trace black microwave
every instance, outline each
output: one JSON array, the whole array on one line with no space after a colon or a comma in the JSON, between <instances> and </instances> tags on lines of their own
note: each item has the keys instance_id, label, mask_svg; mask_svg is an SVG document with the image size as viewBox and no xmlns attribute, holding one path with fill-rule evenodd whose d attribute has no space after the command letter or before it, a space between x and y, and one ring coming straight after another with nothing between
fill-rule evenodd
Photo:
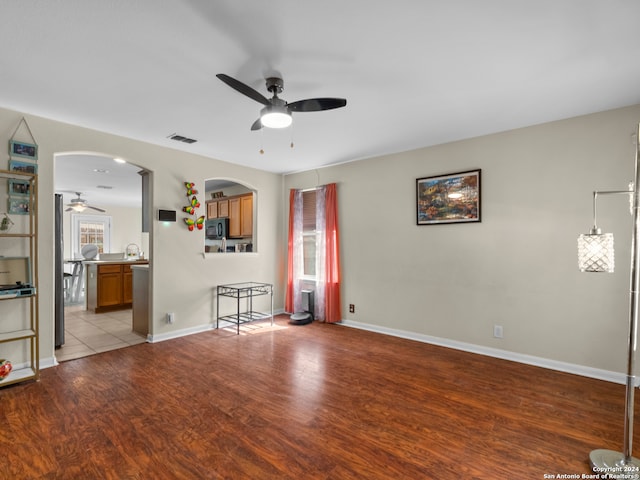
<instances>
[{"instance_id":1,"label":"black microwave","mask_svg":"<svg viewBox=\"0 0 640 480\"><path fill-rule=\"evenodd\" d=\"M205 234L207 239L219 240L223 238L227 238L228 236L229 218L217 218L215 219L210 219L205 221Z\"/></svg>"}]
</instances>

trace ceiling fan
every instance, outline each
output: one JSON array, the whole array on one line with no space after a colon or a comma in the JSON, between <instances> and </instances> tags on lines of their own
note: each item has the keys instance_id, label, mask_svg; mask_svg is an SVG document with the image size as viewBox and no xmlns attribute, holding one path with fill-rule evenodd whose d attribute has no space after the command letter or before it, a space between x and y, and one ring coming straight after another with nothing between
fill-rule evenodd
<instances>
[{"instance_id":1,"label":"ceiling fan","mask_svg":"<svg viewBox=\"0 0 640 480\"><path fill-rule=\"evenodd\" d=\"M70 207L64 211L72 211L81 212L88 208L95 210L99 212L105 212L106 210L96 207L89 205L86 200L80 197L81 193L79 192L75 192L78 198L74 198L65 206Z\"/></svg>"},{"instance_id":2,"label":"ceiling fan","mask_svg":"<svg viewBox=\"0 0 640 480\"><path fill-rule=\"evenodd\" d=\"M266 79L266 86L268 91L273 95L272 98L268 99L251 87L225 74L217 74L216 77L234 89L252 99L264 105L260 113L260 118L253 123L250 130L259 130L263 127L272 128L285 128L292 124L291 112L310 112L328 110L343 107L347 104L346 99L338 98L317 98L301 100L289 103L277 96L283 91L284 86L283 79L276 77L270 77Z\"/></svg>"}]
</instances>

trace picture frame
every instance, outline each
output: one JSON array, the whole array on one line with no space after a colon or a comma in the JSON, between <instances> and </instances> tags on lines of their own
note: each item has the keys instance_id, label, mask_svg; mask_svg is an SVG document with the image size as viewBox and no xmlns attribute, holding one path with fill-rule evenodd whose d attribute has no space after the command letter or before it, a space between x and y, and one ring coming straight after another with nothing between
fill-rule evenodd
<instances>
[{"instance_id":1,"label":"picture frame","mask_svg":"<svg viewBox=\"0 0 640 480\"><path fill-rule=\"evenodd\" d=\"M481 222L481 169L416 179L416 217L417 225L430 225Z\"/></svg>"},{"instance_id":2,"label":"picture frame","mask_svg":"<svg viewBox=\"0 0 640 480\"><path fill-rule=\"evenodd\" d=\"M8 213L18 215L29 215L29 207L30 203L28 198L12 197L8 197Z\"/></svg>"},{"instance_id":3,"label":"picture frame","mask_svg":"<svg viewBox=\"0 0 640 480\"><path fill-rule=\"evenodd\" d=\"M11 140L9 142L9 151L10 157L16 157L27 158L33 160L37 160L37 155L38 147L37 145L19 141Z\"/></svg>"},{"instance_id":4,"label":"picture frame","mask_svg":"<svg viewBox=\"0 0 640 480\"><path fill-rule=\"evenodd\" d=\"M29 196L30 192L30 182L28 181L12 179L8 179L8 192L9 196L16 197L25 197Z\"/></svg>"},{"instance_id":5,"label":"picture frame","mask_svg":"<svg viewBox=\"0 0 640 480\"><path fill-rule=\"evenodd\" d=\"M21 173L30 174L37 174L37 164L29 162L26 162L18 160L9 160L9 170Z\"/></svg>"}]
</instances>

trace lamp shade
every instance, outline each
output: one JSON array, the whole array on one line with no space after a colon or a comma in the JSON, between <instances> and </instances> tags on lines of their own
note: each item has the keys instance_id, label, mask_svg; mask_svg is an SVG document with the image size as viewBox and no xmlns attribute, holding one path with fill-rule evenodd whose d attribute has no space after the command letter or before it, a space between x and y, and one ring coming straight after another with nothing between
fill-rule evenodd
<instances>
[{"instance_id":1,"label":"lamp shade","mask_svg":"<svg viewBox=\"0 0 640 480\"><path fill-rule=\"evenodd\" d=\"M609 233L592 233L588 234L581 234L578 239L578 265L581 272L605 272L610 273L614 272L614 243L613 234Z\"/></svg>"},{"instance_id":2,"label":"lamp shade","mask_svg":"<svg viewBox=\"0 0 640 480\"><path fill-rule=\"evenodd\" d=\"M291 125L292 121L291 115L286 106L274 105L270 105L263 108L261 112L261 122L264 127L273 128L285 128Z\"/></svg>"}]
</instances>

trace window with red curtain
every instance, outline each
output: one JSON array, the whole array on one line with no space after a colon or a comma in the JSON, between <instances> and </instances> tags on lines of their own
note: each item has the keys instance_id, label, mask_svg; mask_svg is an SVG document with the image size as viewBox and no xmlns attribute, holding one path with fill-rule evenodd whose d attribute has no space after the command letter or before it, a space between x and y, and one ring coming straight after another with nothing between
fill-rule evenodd
<instances>
[{"instance_id":1,"label":"window with red curtain","mask_svg":"<svg viewBox=\"0 0 640 480\"><path fill-rule=\"evenodd\" d=\"M339 241L336 184L330 184L308 191L290 190L290 204L288 258L288 276L285 309L290 312L300 311L301 300L300 293L303 281L315 283L314 295L315 299L314 318L331 323L341 321L340 282Z\"/></svg>"}]
</instances>

